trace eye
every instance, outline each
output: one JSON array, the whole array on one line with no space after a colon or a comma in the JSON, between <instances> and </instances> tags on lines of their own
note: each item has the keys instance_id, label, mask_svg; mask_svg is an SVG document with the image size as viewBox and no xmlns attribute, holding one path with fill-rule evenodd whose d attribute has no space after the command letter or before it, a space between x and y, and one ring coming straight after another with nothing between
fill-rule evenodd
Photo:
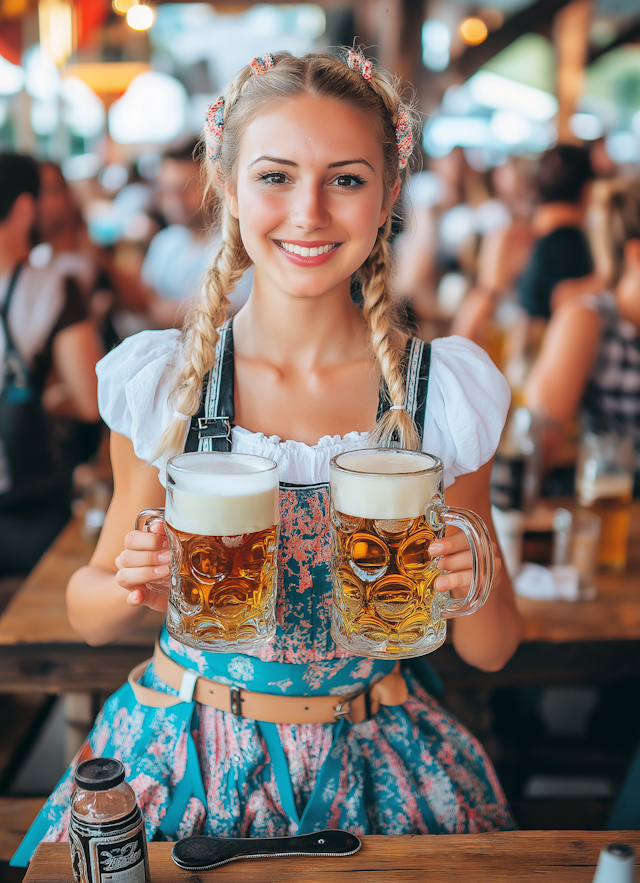
<instances>
[{"instance_id":1,"label":"eye","mask_svg":"<svg viewBox=\"0 0 640 883\"><path fill-rule=\"evenodd\" d=\"M358 175L352 174L343 174L338 176L333 180L332 184L345 189L355 189L367 183L367 180Z\"/></svg>"},{"instance_id":2,"label":"eye","mask_svg":"<svg viewBox=\"0 0 640 883\"><path fill-rule=\"evenodd\" d=\"M258 180L268 185L278 185L290 183L288 176L284 173L280 172L268 172L270 173L265 173L258 176Z\"/></svg>"}]
</instances>

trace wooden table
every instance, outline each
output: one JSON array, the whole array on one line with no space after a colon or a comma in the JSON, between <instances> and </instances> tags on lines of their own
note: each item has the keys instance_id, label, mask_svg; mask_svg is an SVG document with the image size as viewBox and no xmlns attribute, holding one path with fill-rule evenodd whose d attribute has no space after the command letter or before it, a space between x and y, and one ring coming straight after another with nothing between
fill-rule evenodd
<instances>
[{"instance_id":1,"label":"wooden table","mask_svg":"<svg viewBox=\"0 0 640 883\"><path fill-rule=\"evenodd\" d=\"M567 831L563 832L515 832L492 834L437 836L364 836L362 850L351 857L318 859L295 857L284 859L255 859L234 863L209 871L196 874L179 870L171 861L171 843L153 843L149 845L151 883L272 883L341 883L346 880L361 883L412 883L421 880L437 883L494 883L498 881L531 881L548 880L557 883L591 883L601 848L612 842L625 842L640 851L640 832L598 832ZM40 844L23 883L73 883L68 844Z\"/></svg>"},{"instance_id":2,"label":"wooden table","mask_svg":"<svg viewBox=\"0 0 640 883\"><path fill-rule=\"evenodd\" d=\"M598 597L590 602L538 602L518 597L517 601L525 622L524 641L503 671L488 674L465 664L448 643L428 659L450 689L495 688L506 686L543 686L557 684L601 683L625 676L640 676L640 502L633 505L628 569L620 575L600 574L597 581ZM67 622L64 598L66 583L73 572L88 561L93 547L81 537L79 521L71 521L19 590L0 619L0 691L91 692L110 693L123 683L132 667L150 655L162 616L150 611L139 630L111 645L90 648Z\"/></svg>"},{"instance_id":3,"label":"wooden table","mask_svg":"<svg viewBox=\"0 0 640 883\"><path fill-rule=\"evenodd\" d=\"M163 620L162 614L150 610L137 630L113 644L100 647L91 647L71 628L66 615L65 596L66 584L75 571L89 562L94 546L81 537L81 520L72 519L24 582L0 618L0 691L66 693L110 693L124 683L131 668L151 655L156 635Z\"/></svg>"}]
</instances>

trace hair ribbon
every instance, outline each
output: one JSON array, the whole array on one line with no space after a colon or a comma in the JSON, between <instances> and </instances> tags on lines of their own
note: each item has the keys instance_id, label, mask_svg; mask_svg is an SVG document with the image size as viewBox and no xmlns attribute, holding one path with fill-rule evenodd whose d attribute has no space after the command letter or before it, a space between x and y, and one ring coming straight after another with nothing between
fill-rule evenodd
<instances>
[{"instance_id":1,"label":"hair ribbon","mask_svg":"<svg viewBox=\"0 0 640 883\"><path fill-rule=\"evenodd\" d=\"M274 58L269 52L262 56L254 58L250 65L251 69L257 76L261 76L269 70L274 68L275 64Z\"/></svg>"},{"instance_id":2,"label":"hair ribbon","mask_svg":"<svg viewBox=\"0 0 640 883\"><path fill-rule=\"evenodd\" d=\"M411 119L408 109L400 102L397 109L396 137L398 156L398 162L400 170L406 168L413 149L413 138L411 126Z\"/></svg>"},{"instance_id":3,"label":"hair ribbon","mask_svg":"<svg viewBox=\"0 0 640 883\"><path fill-rule=\"evenodd\" d=\"M224 122L224 110L225 104L224 99L221 95L214 103L209 106L205 115L205 121L204 130L207 153L209 160L215 163L219 157L222 144L222 138Z\"/></svg>"},{"instance_id":4,"label":"hair ribbon","mask_svg":"<svg viewBox=\"0 0 640 883\"><path fill-rule=\"evenodd\" d=\"M353 51L349 51L347 62L350 69L357 73L360 73L365 81L370 82L372 78L373 65L371 61L366 59L359 53Z\"/></svg>"}]
</instances>

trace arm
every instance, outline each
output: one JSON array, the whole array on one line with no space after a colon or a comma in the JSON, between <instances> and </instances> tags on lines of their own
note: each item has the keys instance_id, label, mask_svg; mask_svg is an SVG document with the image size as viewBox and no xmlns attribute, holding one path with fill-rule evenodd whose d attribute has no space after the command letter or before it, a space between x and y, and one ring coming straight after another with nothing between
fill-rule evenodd
<instances>
[{"instance_id":1,"label":"arm","mask_svg":"<svg viewBox=\"0 0 640 883\"><path fill-rule=\"evenodd\" d=\"M525 386L525 404L531 411L540 415L546 424L542 441L544 463L551 463L553 449L562 442L567 422L573 418L579 407L597 351L600 332L600 320L595 312L579 303L569 301L556 312L548 326L538 358L532 369Z\"/></svg>"},{"instance_id":2,"label":"arm","mask_svg":"<svg viewBox=\"0 0 640 883\"><path fill-rule=\"evenodd\" d=\"M486 671L496 671L502 668L515 652L521 638L522 626L520 615L516 607L510 579L496 557L496 571L491 592L485 605L473 615L453 619L453 643L456 651L465 662ZM436 588L440 591L451 590L454 597L466 597L471 575L471 554L464 534L458 530L443 539L431 544L430 551L434 554L441 554L440 566L451 572L436 579ZM474 473L460 477L446 492L446 504L469 509L479 514L487 526L494 548L494 554L498 551L497 540L492 521L489 495L492 460Z\"/></svg>"},{"instance_id":3,"label":"arm","mask_svg":"<svg viewBox=\"0 0 640 883\"><path fill-rule=\"evenodd\" d=\"M87 422L93 422L99 419L97 400L97 380L95 372L95 366L102 353L92 322L88 319L69 326L58 332L53 340L53 365L60 381L73 407L76 417Z\"/></svg>"},{"instance_id":4,"label":"arm","mask_svg":"<svg viewBox=\"0 0 640 883\"><path fill-rule=\"evenodd\" d=\"M105 644L125 635L137 626L145 613L145 605L161 610L166 609L166 596L149 591L143 583L168 575L170 555L164 533L145 533L131 530L140 510L164 505L164 491L158 479L158 471L136 457L130 439L112 432L111 455L114 478L114 494L96 549L88 566L80 569L72 576L67 589L67 610L71 626L92 645Z\"/></svg>"}]
</instances>

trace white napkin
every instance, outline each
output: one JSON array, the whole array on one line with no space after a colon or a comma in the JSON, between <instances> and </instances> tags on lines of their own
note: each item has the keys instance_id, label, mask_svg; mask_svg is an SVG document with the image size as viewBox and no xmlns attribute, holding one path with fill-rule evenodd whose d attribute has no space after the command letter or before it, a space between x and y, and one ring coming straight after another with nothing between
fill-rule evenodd
<instances>
[{"instance_id":1,"label":"white napkin","mask_svg":"<svg viewBox=\"0 0 640 883\"><path fill-rule=\"evenodd\" d=\"M517 595L536 600L558 600L575 601L579 599L579 574L577 569L570 565L546 567L532 563L525 563L513 582Z\"/></svg>"}]
</instances>

